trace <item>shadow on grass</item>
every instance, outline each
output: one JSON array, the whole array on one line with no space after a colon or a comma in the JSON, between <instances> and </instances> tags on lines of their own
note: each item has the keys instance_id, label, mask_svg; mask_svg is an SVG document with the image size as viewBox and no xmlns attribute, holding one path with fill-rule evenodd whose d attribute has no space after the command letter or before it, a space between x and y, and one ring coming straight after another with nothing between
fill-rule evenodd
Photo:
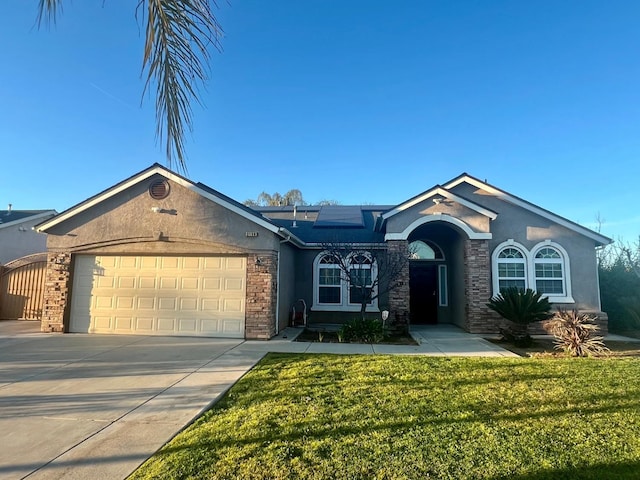
<instances>
[{"instance_id":1,"label":"shadow on grass","mask_svg":"<svg viewBox=\"0 0 640 480\"><path fill-rule=\"evenodd\" d=\"M517 475L508 475L496 477L492 480L573 480L577 479L586 480L592 479L596 480L606 479L610 480L621 479L636 479L640 478L640 461L634 462L623 462L608 464L600 464L582 467L557 469L547 469L536 472Z\"/></svg>"}]
</instances>

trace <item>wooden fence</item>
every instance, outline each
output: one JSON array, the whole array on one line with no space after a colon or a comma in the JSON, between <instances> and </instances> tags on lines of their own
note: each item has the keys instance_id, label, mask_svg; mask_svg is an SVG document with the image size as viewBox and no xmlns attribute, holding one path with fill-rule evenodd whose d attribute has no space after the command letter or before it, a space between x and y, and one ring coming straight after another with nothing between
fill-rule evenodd
<instances>
[{"instance_id":1,"label":"wooden fence","mask_svg":"<svg viewBox=\"0 0 640 480\"><path fill-rule=\"evenodd\" d=\"M31 320L38 320L42 319L43 298L47 260L47 253L41 253L20 258L0 267L0 320L14 320L18 319Z\"/></svg>"}]
</instances>

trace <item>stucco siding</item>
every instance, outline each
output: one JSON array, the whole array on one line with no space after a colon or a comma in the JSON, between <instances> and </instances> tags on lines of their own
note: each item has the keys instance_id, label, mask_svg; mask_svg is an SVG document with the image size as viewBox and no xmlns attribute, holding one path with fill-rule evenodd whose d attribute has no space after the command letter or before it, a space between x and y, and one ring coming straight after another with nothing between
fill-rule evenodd
<instances>
[{"instance_id":1,"label":"stucco siding","mask_svg":"<svg viewBox=\"0 0 640 480\"><path fill-rule=\"evenodd\" d=\"M295 296L295 287L296 283L295 270L295 258L296 252L294 248L287 244L282 244L279 257L278 306L278 329L281 330L289 325L291 310L294 303L297 299Z\"/></svg>"},{"instance_id":2,"label":"stucco siding","mask_svg":"<svg viewBox=\"0 0 640 480\"><path fill-rule=\"evenodd\" d=\"M45 252L47 240L46 235L33 231L32 227L45 219L40 218L35 220L27 220L19 224L3 227L0 231L0 264L5 264L10 261L32 254Z\"/></svg>"},{"instance_id":3,"label":"stucco siding","mask_svg":"<svg viewBox=\"0 0 640 480\"><path fill-rule=\"evenodd\" d=\"M431 199L427 199L389 218L387 222L386 229L386 233L401 233L416 220L429 215L440 214L445 214L458 219L467 224L473 231L477 232L486 233L490 231L489 218L463 205L448 200L437 205Z\"/></svg>"},{"instance_id":4,"label":"stucco siding","mask_svg":"<svg viewBox=\"0 0 640 480\"><path fill-rule=\"evenodd\" d=\"M152 177L85 211L80 213L49 229L47 245L51 251L85 251L109 253L190 253L242 253L252 251L277 251L279 240L274 233L247 219L178 184L170 182L171 192L165 200L155 200L148 194L148 186L160 177ZM152 211L153 206L163 210L160 214Z\"/></svg>"},{"instance_id":5,"label":"stucco siding","mask_svg":"<svg viewBox=\"0 0 640 480\"><path fill-rule=\"evenodd\" d=\"M521 207L496 197L467 184L460 184L451 190L498 213L498 217L491 222L491 228L492 238L489 242L489 249L491 254L499 244L509 239L513 239L530 251L537 245L547 240L555 242L567 251L570 270L571 292L576 304L557 304L569 308L577 308L583 310L599 310L599 299L598 282L596 273L595 241L589 238Z\"/></svg>"}]
</instances>

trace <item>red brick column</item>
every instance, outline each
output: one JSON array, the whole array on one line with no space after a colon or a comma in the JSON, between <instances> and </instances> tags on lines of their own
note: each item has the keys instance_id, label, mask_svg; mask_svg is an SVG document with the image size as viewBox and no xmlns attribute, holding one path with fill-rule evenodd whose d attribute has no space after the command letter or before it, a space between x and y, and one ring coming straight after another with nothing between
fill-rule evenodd
<instances>
[{"instance_id":1,"label":"red brick column","mask_svg":"<svg viewBox=\"0 0 640 480\"><path fill-rule=\"evenodd\" d=\"M67 252L54 253L50 252L47 258L47 270L45 276L45 281L43 309L43 313L41 323L41 332L64 332L64 318L68 300L71 283L71 275L70 271L71 261L71 254Z\"/></svg>"},{"instance_id":2,"label":"red brick column","mask_svg":"<svg viewBox=\"0 0 640 480\"><path fill-rule=\"evenodd\" d=\"M245 323L245 339L262 339L267 340L274 336L276 331L277 280L277 254L254 254L247 257L247 273Z\"/></svg>"},{"instance_id":3,"label":"red brick column","mask_svg":"<svg viewBox=\"0 0 640 480\"><path fill-rule=\"evenodd\" d=\"M409 262L405 262L401 273L398 279L398 286L389 292L389 300L390 318L393 323L403 325L407 323L409 318L410 302L410 281ZM395 252L408 257L409 252L407 240L391 240L387 242L388 252L393 256Z\"/></svg>"},{"instance_id":4,"label":"red brick column","mask_svg":"<svg viewBox=\"0 0 640 480\"><path fill-rule=\"evenodd\" d=\"M491 267L488 240L466 239L464 247L464 260L465 276L464 280L466 304L466 317L465 324L466 330L472 333L493 333L498 332L498 318L486 305L491 296Z\"/></svg>"}]
</instances>

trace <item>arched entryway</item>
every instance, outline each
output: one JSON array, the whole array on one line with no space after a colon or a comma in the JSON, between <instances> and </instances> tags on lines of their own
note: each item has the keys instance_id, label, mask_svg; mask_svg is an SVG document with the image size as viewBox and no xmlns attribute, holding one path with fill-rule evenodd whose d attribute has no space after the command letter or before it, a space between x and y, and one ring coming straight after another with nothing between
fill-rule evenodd
<instances>
[{"instance_id":1,"label":"arched entryway","mask_svg":"<svg viewBox=\"0 0 640 480\"><path fill-rule=\"evenodd\" d=\"M464 242L467 236L450 223L439 221L424 223L413 230L407 239L410 251L409 275L410 319L411 324L426 324L447 323L464 324L464 295Z\"/></svg>"}]
</instances>

